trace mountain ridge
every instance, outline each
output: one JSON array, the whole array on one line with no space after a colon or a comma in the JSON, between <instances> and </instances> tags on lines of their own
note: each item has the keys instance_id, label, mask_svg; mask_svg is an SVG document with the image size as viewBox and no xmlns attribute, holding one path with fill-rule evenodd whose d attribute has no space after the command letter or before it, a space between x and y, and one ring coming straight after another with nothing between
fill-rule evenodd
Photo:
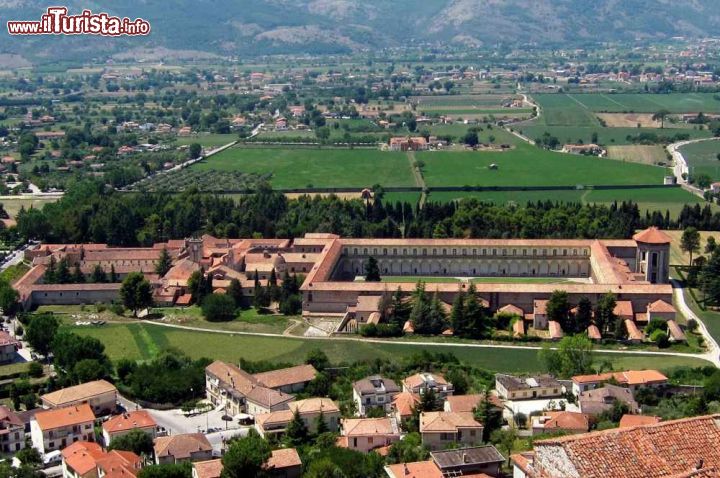
<instances>
[{"instance_id":1,"label":"mountain ridge","mask_svg":"<svg viewBox=\"0 0 720 478\"><path fill-rule=\"evenodd\" d=\"M226 56L246 56L283 53L339 53L432 43L467 45L518 44L574 45L590 42L663 39L677 36L710 37L720 29L720 13L715 0L397 0L199 0L174 0L171 5L147 0L115 0L108 6L95 1L68 0L69 13L78 13L84 8L131 18L143 17L152 24L152 32L147 38L31 37L0 36L0 53L15 54L36 60L94 55L109 55L148 46ZM37 20L48 5L37 1L2 0L0 4L0 16L7 20Z\"/></svg>"}]
</instances>

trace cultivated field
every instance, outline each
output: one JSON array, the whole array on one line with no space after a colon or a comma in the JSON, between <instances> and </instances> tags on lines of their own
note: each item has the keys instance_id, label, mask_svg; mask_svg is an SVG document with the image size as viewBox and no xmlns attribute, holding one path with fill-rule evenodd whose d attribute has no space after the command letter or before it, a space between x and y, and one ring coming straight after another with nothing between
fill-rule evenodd
<instances>
[{"instance_id":1,"label":"cultivated field","mask_svg":"<svg viewBox=\"0 0 720 478\"><path fill-rule=\"evenodd\" d=\"M385 152L377 150L321 149L288 149L272 148L260 149L235 147L224 151L192 166L190 169L222 171L239 171L244 173L271 174L270 181L275 189L299 189L315 187L350 187L365 188L379 183L385 186L416 186L408 159L405 153Z\"/></svg>"},{"instance_id":2,"label":"cultivated field","mask_svg":"<svg viewBox=\"0 0 720 478\"><path fill-rule=\"evenodd\" d=\"M707 174L715 181L720 180L720 160L718 156L720 153L720 140L710 140L689 144L681 148L681 152L692 169L692 174L696 176L703 174Z\"/></svg>"},{"instance_id":3,"label":"cultivated field","mask_svg":"<svg viewBox=\"0 0 720 478\"><path fill-rule=\"evenodd\" d=\"M654 165L660 162L669 163L666 151L662 146L656 145L628 145L618 146L615 145L607 147L608 154L608 158L623 161L627 161L650 165Z\"/></svg>"},{"instance_id":4,"label":"cultivated field","mask_svg":"<svg viewBox=\"0 0 720 478\"><path fill-rule=\"evenodd\" d=\"M662 123L658 120L652 120L653 115L648 113L598 113L597 116L606 123L607 127L625 127L634 128L638 127L647 128L660 128Z\"/></svg>"},{"instance_id":5,"label":"cultivated field","mask_svg":"<svg viewBox=\"0 0 720 478\"><path fill-rule=\"evenodd\" d=\"M688 265L690 257L688 253L682 251L680 247L682 235L683 231L664 231L674 239L671 244L670 259L670 263L673 265ZM713 236L716 240L720 240L720 232L716 231L700 231L701 241L700 251L693 254L693 258L704 255L704 249L708 237Z\"/></svg>"},{"instance_id":6,"label":"cultivated field","mask_svg":"<svg viewBox=\"0 0 720 478\"><path fill-rule=\"evenodd\" d=\"M436 152L418 153L417 157L425 162L424 175L427 186L514 186L518 187L531 186L619 185L629 185L662 184L663 178L667 171L663 168L597 158L557 153L538 149L526 144L520 144L510 152ZM491 164L497 164L497 170L490 169Z\"/></svg>"},{"instance_id":7,"label":"cultivated field","mask_svg":"<svg viewBox=\"0 0 720 478\"><path fill-rule=\"evenodd\" d=\"M674 125L667 120L664 129L650 127L649 116L664 108L673 113L696 113L700 111L711 114L720 110L720 101L713 99L713 94L691 93L685 94L654 95L648 94L537 94L532 96L541 107L542 113L538 119L513 126L534 140L546 132L557 137L562 143L593 142L593 133L598 136L597 141L602 144L633 144L632 140L628 138L643 133L653 133L660 137L671 138L677 134L686 134L693 138L701 138L710 136L709 131L696 129L685 124ZM603 127L598 118L604 113L615 113L609 116L608 127ZM643 128L636 128L639 121ZM636 116L638 120L632 121Z\"/></svg>"}]
</instances>

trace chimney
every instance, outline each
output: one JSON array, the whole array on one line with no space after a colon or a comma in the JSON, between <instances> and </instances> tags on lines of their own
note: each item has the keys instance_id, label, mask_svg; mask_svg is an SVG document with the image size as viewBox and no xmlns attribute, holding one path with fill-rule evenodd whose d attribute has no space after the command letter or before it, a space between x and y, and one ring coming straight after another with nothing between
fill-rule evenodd
<instances>
[{"instance_id":1,"label":"chimney","mask_svg":"<svg viewBox=\"0 0 720 478\"><path fill-rule=\"evenodd\" d=\"M462 457L463 459L463 463L466 464L470 463L470 459L467 453L463 453Z\"/></svg>"},{"instance_id":2,"label":"chimney","mask_svg":"<svg viewBox=\"0 0 720 478\"><path fill-rule=\"evenodd\" d=\"M404 469L404 475L406 475L406 476L410 474L409 468L408 467L406 463L404 465L403 463Z\"/></svg>"},{"instance_id":3,"label":"chimney","mask_svg":"<svg viewBox=\"0 0 720 478\"><path fill-rule=\"evenodd\" d=\"M704 462L703 458L700 458L697 462L695 468L695 470L700 470L703 468Z\"/></svg>"}]
</instances>

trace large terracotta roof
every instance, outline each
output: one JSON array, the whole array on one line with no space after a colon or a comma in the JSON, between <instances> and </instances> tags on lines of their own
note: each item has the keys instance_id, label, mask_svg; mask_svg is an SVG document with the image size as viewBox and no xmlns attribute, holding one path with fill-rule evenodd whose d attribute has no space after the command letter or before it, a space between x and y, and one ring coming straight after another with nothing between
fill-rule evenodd
<instances>
[{"instance_id":1,"label":"large terracotta roof","mask_svg":"<svg viewBox=\"0 0 720 478\"><path fill-rule=\"evenodd\" d=\"M633 240L643 243L648 244L669 244L672 242L672 238L657 228L655 227L651 227L643 231L637 233L633 236Z\"/></svg>"},{"instance_id":2,"label":"large terracotta roof","mask_svg":"<svg viewBox=\"0 0 720 478\"><path fill-rule=\"evenodd\" d=\"M205 435L201 433L191 433L178 435L160 437L156 438L154 446L155 455L158 457L167 456L173 456L176 460L180 460L189 458L193 452L204 451L211 451L212 447Z\"/></svg>"},{"instance_id":3,"label":"large terracotta roof","mask_svg":"<svg viewBox=\"0 0 720 478\"><path fill-rule=\"evenodd\" d=\"M358 436L374 436L399 434L397 427L393 426L393 421L389 418L372 418L346 419L342 420L342 434L349 437Z\"/></svg>"},{"instance_id":4,"label":"large terracotta roof","mask_svg":"<svg viewBox=\"0 0 720 478\"><path fill-rule=\"evenodd\" d=\"M104 452L98 444L91 442L78 441L63 449L61 453L64 461L69 468L76 472L77 475L82 476L96 469L97 464L96 460L103 456Z\"/></svg>"},{"instance_id":5,"label":"large terracotta roof","mask_svg":"<svg viewBox=\"0 0 720 478\"><path fill-rule=\"evenodd\" d=\"M386 473L392 478L443 478L443 474L433 461L426 461L389 465L385 467Z\"/></svg>"},{"instance_id":6,"label":"large terracotta roof","mask_svg":"<svg viewBox=\"0 0 720 478\"><path fill-rule=\"evenodd\" d=\"M255 374L254 378L267 387L274 389L290 385L312 381L317 376L317 371L312 365L306 364L293 367L286 368Z\"/></svg>"},{"instance_id":7,"label":"large terracotta roof","mask_svg":"<svg viewBox=\"0 0 720 478\"><path fill-rule=\"evenodd\" d=\"M628 477L658 478L663 477L692 476L696 471L715 470L702 476L717 476L720 471L720 415L711 415L658 423L658 424L606 430L592 433L542 440L535 443L535 454L534 467L541 473L537 476L556 476L557 467L562 463L564 472L561 476L581 476L585 478Z\"/></svg>"},{"instance_id":8,"label":"large terracotta roof","mask_svg":"<svg viewBox=\"0 0 720 478\"><path fill-rule=\"evenodd\" d=\"M192 474L197 478L220 478L223 468L222 459L214 459L216 460L211 460L193 463L194 472L196 472Z\"/></svg>"},{"instance_id":9,"label":"large terracotta roof","mask_svg":"<svg viewBox=\"0 0 720 478\"><path fill-rule=\"evenodd\" d=\"M87 402L80 405L49 410L36 413L34 417L38 424L41 430L46 431L64 427L94 422L95 416Z\"/></svg>"},{"instance_id":10,"label":"large terracotta roof","mask_svg":"<svg viewBox=\"0 0 720 478\"><path fill-rule=\"evenodd\" d=\"M104 380L98 380L58 390L41 396L41 400L53 407L57 407L81 401L87 400L93 397L107 393L117 393L116 387L110 383Z\"/></svg>"},{"instance_id":11,"label":"large terracotta roof","mask_svg":"<svg viewBox=\"0 0 720 478\"><path fill-rule=\"evenodd\" d=\"M480 428L483 426L474 419L473 413L469 412L425 412L420 414L420 433L431 432L456 432L458 428Z\"/></svg>"},{"instance_id":12,"label":"large terracotta roof","mask_svg":"<svg viewBox=\"0 0 720 478\"><path fill-rule=\"evenodd\" d=\"M135 429L147 428L157 426L155 421L146 410L138 410L125 413L125 414L115 416L106 421L102 424L102 428L110 434L122 432Z\"/></svg>"},{"instance_id":13,"label":"large terracotta roof","mask_svg":"<svg viewBox=\"0 0 720 478\"><path fill-rule=\"evenodd\" d=\"M282 469L291 467L302 466L299 454L295 448L286 448L282 449L273 450L271 456L265 464L265 468L269 470L278 469Z\"/></svg>"}]
</instances>

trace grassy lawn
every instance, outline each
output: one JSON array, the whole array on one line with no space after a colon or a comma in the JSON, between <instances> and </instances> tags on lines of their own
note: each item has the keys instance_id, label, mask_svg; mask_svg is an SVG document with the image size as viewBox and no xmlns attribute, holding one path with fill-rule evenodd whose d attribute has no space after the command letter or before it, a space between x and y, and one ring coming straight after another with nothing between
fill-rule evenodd
<instances>
[{"instance_id":1,"label":"grassy lawn","mask_svg":"<svg viewBox=\"0 0 720 478\"><path fill-rule=\"evenodd\" d=\"M707 174L715 181L720 180L720 160L717 159L720 152L720 140L710 140L689 144L681 148L682 153L692 170L693 175Z\"/></svg>"},{"instance_id":2,"label":"grassy lawn","mask_svg":"<svg viewBox=\"0 0 720 478\"><path fill-rule=\"evenodd\" d=\"M196 306L192 306L187 308L154 308L153 313L161 314L165 316L164 322L186 326L220 330L242 332L273 333L280 334L291 324L290 320L284 316L269 315L259 314L256 309L252 308L243 310L235 320L228 322L209 322L203 318L200 308Z\"/></svg>"},{"instance_id":3,"label":"grassy lawn","mask_svg":"<svg viewBox=\"0 0 720 478\"><path fill-rule=\"evenodd\" d=\"M298 363L302 362L310 350L320 348L335 362L379 359L398 360L424 350L453 353L464 362L494 371L513 372L539 372L541 367L536 350L489 348L474 348L440 344L436 346L383 343L370 343L338 339L326 340L312 340L297 338L240 336L205 332L197 332L138 323L112 324L97 328L65 326L78 334L96 337L103 342L111 359L116 360L124 357L139 360L147 360L163 349L172 347L183 351L193 358L206 357L236 362L242 357L246 359ZM639 368L659 368L666 370L680 366L699 366L706 363L698 359L681 357L660 357L645 355L599 354L598 360L610 360L616 369Z\"/></svg>"},{"instance_id":4,"label":"grassy lawn","mask_svg":"<svg viewBox=\"0 0 720 478\"><path fill-rule=\"evenodd\" d=\"M19 362L21 363L16 363L4 365L0 365L0 380L2 378L20 373L23 373L27 371L30 362Z\"/></svg>"},{"instance_id":5,"label":"grassy lawn","mask_svg":"<svg viewBox=\"0 0 720 478\"><path fill-rule=\"evenodd\" d=\"M17 198L8 198L0 199L0 202L9 215L14 218L23 206L26 210L32 207L36 208L40 208L48 203L56 202L58 198L40 198L42 199L19 197Z\"/></svg>"},{"instance_id":6,"label":"grassy lawn","mask_svg":"<svg viewBox=\"0 0 720 478\"><path fill-rule=\"evenodd\" d=\"M514 186L518 187L529 186L617 185L628 185L661 184L667 170L663 168L584 156L564 154L539 149L527 144L521 144L511 151L505 152L431 152L415 154L425 162L424 176L428 186ZM489 169L490 164L497 164L497 170Z\"/></svg>"},{"instance_id":7,"label":"grassy lawn","mask_svg":"<svg viewBox=\"0 0 720 478\"><path fill-rule=\"evenodd\" d=\"M294 189L310 187L369 187L380 182L384 186L415 186L408 158L404 153L386 152L374 150L322 149L255 149L231 148L191 167L203 170L230 171L240 171L248 173L271 174L271 182L274 187L281 189Z\"/></svg>"},{"instance_id":8,"label":"grassy lawn","mask_svg":"<svg viewBox=\"0 0 720 478\"><path fill-rule=\"evenodd\" d=\"M0 278L4 279L11 283L15 281L24 275L30 268L29 266L23 263L21 263L10 267L0 273Z\"/></svg>"},{"instance_id":9,"label":"grassy lawn","mask_svg":"<svg viewBox=\"0 0 720 478\"><path fill-rule=\"evenodd\" d=\"M663 231L667 234L672 237L672 240L670 254L670 263L673 265L689 265L689 255L681 250L680 245L683 231ZM720 240L720 232L716 231L700 231L700 236L701 252L693 254L693 258L703 255L704 248L708 237L712 236Z\"/></svg>"}]
</instances>

